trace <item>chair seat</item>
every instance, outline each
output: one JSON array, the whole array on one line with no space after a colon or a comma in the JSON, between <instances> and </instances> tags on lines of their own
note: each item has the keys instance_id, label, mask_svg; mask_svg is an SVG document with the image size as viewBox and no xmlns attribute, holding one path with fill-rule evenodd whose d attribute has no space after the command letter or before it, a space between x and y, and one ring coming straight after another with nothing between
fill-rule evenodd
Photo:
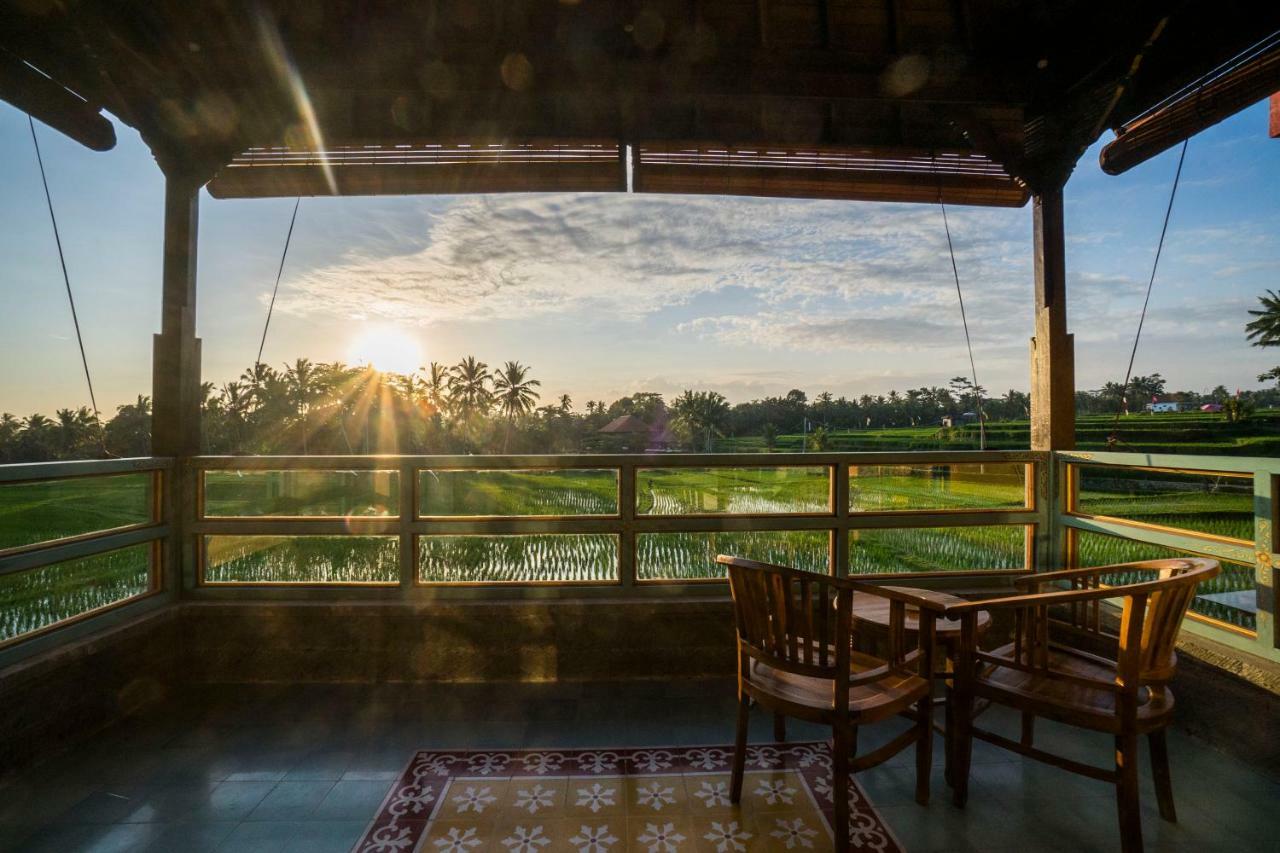
<instances>
[{"instance_id":1,"label":"chair seat","mask_svg":"<svg viewBox=\"0 0 1280 853\"><path fill-rule=\"evenodd\" d=\"M1121 728L1117 712L1117 696L1115 692L1055 678L1049 675L988 663L976 676L975 694L999 702L1012 698L1018 699L1017 707L1029 709L1040 716L1115 734ZM1114 681L1115 667L1064 648L1048 653L1048 670L1106 682ZM1166 686L1156 686L1139 690L1137 716L1139 730L1146 731L1164 725L1173 709L1173 695ZM994 656L1014 660L1014 645L1009 644L990 653Z\"/></svg>"},{"instance_id":2,"label":"chair seat","mask_svg":"<svg viewBox=\"0 0 1280 853\"><path fill-rule=\"evenodd\" d=\"M878 669L883 671L877 678L849 689L849 713L859 721L869 723L895 715L909 708L931 691L927 679L899 670L890 670L880 658L855 652L851 659L851 677L857 677ZM834 712L832 680L785 672L753 659L747 689L751 695L761 694L788 706L791 715L816 720L827 720Z\"/></svg>"}]
</instances>

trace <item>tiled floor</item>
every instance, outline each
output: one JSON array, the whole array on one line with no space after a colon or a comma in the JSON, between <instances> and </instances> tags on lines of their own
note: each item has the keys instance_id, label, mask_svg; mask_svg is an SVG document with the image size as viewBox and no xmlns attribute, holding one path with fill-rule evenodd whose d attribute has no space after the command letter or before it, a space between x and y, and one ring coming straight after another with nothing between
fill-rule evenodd
<instances>
[{"instance_id":1,"label":"tiled floor","mask_svg":"<svg viewBox=\"0 0 1280 853\"><path fill-rule=\"evenodd\" d=\"M193 690L142 719L111 730L0 789L0 849L40 851L346 851L368 823L393 780L417 748L583 747L729 743L733 732L733 685L718 681L571 685L323 686L224 687ZM952 806L937 762L930 807L914 804L911 753L858 776L869 795L909 851L958 850L1118 850L1112 788L977 743L970 803L963 811ZM1144 762L1144 834L1148 850L1240 851L1277 849L1274 816L1280 801L1280 784L1175 731L1170 744L1180 823L1164 824L1156 813ZM1040 722L1036 742L1101 764L1111 759L1109 739ZM897 730L890 724L863 732L860 746L868 750ZM770 719L756 713L753 740L771 739ZM823 732L793 722L791 738L819 739ZM1015 719L986 717L990 726L1016 735Z\"/></svg>"}]
</instances>

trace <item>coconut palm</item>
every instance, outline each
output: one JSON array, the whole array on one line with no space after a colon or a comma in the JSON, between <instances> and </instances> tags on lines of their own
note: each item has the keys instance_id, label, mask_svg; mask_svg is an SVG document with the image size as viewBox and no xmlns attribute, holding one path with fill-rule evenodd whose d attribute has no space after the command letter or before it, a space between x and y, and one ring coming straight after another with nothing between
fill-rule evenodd
<instances>
[{"instance_id":1,"label":"coconut palm","mask_svg":"<svg viewBox=\"0 0 1280 853\"><path fill-rule=\"evenodd\" d=\"M450 404L455 413L465 420L475 415L487 413L493 402L493 394L491 388L492 377L487 364L479 361L472 356L468 356L449 370L448 387Z\"/></svg>"},{"instance_id":2,"label":"coconut palm","mask_svg":"<svg viewBox=\"0 0 1280 853\"><path fill-rule=\"evenodd\" d=\"M298 358L292 366L286 365L284 379L286 392L289 400L302 423L302 453L308 453L308 435L310 431L309 414L311 406L318 396L318 389L316 385L316 371L312 363L307 358Z\"/></svg>"},{"instance_id":3,"label":"coconut palm","mask_svg":"<svg viewBox=\"0 0 1280 853\"><path fill-rule=\"evenodd\" d=\"M572 410L572 398L568 393L560 395L558 402L558 408L562 414L569 414Z\"/></svg>"},{"instance_id":4,"label":"coconut palm","mask_svg":"<svg viewBox=\"0 0 1280 853\"><path fill-rule=\"evenodd\" d=\"M434 361L425 367L419 368L425 375L423 380L424 392L427 403L438 412L443 412L448 409L449 397L449 369L444 365Z\"/></svg>"},{"instance_id":5,"label":"coconut palm","mask_svg":"<svg viewBox=\"0 0 1280 853\"><path fill-rule=\"evenodd\" d=\"M1280 294L1274 291L1268 290L1266 295L1258 297L1262 310L1251 309L1248 313L1257 318L1246 324L1247 338L1254 346L1263 347L1280 346Z\"/></svg>"},{"instance_id":6,"label":"coconut palm","mask_svg":"<svg viewBox=\"0 0 1280 853\"><path fill-rule=\"evenodd\" d=\"M539 394L534 389L542 384L537 380L528 378L530 368L515 361L507 361L492 379L494 394L499 408L507 421L503 447L503 453L507 451L512 423L518 417L531 411L539 398Z\"/></svg>"},{"instance_id":7,"label":"coconut palm","mask_svg":"<svg viewBox=\"0 0 1280 853\"><path fill-rule=\"evenodd\" d=\"M699 436L705 435L705 450L710 451L713 434L721 434L729 413L729 406L725 397L717 392L685 390L672 404L671 409L676 426L687 434L691 442L695 442Z\"/></svg>"}]
</instances>

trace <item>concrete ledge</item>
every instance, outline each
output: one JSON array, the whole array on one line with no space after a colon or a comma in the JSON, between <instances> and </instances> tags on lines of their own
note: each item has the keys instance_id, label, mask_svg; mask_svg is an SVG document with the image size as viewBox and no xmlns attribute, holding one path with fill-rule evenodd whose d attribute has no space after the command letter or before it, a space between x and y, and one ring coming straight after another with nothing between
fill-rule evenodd
<instances>
[{"instance_id":1,"label":"concrete ledge","mask_svg":"<svg viewBox=\"0 0 1280 853\"><path fill-rule=\"evenodd\" d=\"M0 777L37 760L42 760L161 700L172 690L179 657L178 630L179 608L171 607L151 612L125 624L89 636L0 670Z\"/></svg>"},{"instance_id":2,"label":"concrete ledge","mask_svg":"<svg viewBox=\"0 0 1280 853\"><path fill-rule=\"evenodd\" d=\"M286 682L576 681L625 678L662 679L728 675L734 673L732 610L727 598L696 600L562 600L542 602L437 602L426 604L371 603L200 603L183 605L182 630L185 675L191 681L211 683Z\"/></svg>"}]
</instances>

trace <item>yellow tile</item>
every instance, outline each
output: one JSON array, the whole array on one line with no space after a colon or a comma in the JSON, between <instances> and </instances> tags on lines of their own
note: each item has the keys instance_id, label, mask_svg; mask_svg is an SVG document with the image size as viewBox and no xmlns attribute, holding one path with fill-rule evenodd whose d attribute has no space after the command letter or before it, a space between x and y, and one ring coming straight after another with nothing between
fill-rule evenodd
<instances>
[{"instance_id":1,"label":"yellow tile","mask_svg":"<svg viewBox=\"0 0 1280 853\"><path fill-rule=\"evenodd\" d=\"M650 817L665 814L683 813L689 811L690 806L684 780L680 775L672 776L654 776L628 777L625 782L627 813L633 816Z\"/></svg>"},{"instance_id":2,"label":"yellow tile","mask_svg":"<svg viewBox=\"0 0 1280 853\"><path fill-rule=\"evenodd\" d=\"M805 814L794 812L768 812L754 815L750 823L750 829L761 844L765 845L765 849L782 851L831 850L832 842L827 827L816 812L810 810Z\"/></svg>"},{"instance_id":3,"label":"yellow tile","mask_svg":"<svg viewBox=\"0 0 1280 853\"><path fill-rule=\"evenodd\" d=\"M793 811L799 806L808 805L810 799L803 789L803 780L792 771L766 771L746 775L744 779L743 794L744 808L754 812L777 811Z\"/></svg>"},{"instance_id":4,"label":"yellow tile","mask_svg":"<svg viewBox=\"0 0 1280 853\"><path fill-rule=\"evenodd\" d=\"M755 828L744 826L738 816L732 815L692 817L690 822L697 851L704 853L755 853L769 849L757 836Z\"/></svg>"},{"instance_id":5,"label":"yellow tile","mask_svg":"<svg viewBox=\"0 0 1280 853\"><path fill-rule=\"evenodd\" d=\"M567 782L564 778L533 777L512 779L502 801L502 812L507 819L518 820L541 820L564 816L567 808L566 798Z\"/></svg>"},{"instance_id":6,"label":"yellow tile","mask_svg":"<svg viewBox=\"0 0 1280 853\"><path fill-rule=\"evenodd\" d=\"M491 823L473 820L439 820L431 824L419 849L433 853L480 853L487 850L498 849L498 840L495 836Z\"/></svg>"},{"instance_id":7,"label":"yellow tile","mask_svg":"<svg viewBox=\"0 0 1280 853\"><path fill-rule=\"evenodd\" d=\"M659 814L654 816L629 817L627 821L626 850L632 853L682 853L697 850L697 843L694 835L692 819L685 814Z\"/></svg>"},{"instance_id":8,"label":"yellow tile","mask_svg":"<svg viewBox=\"0 0 1280 853\"><path fill-rule=\"evenodd\" d=\"M568 780L567 791L567 813L569 817L579 818L624 815L627 807L626 794L624 780L620 777L596 777L572 777Z\"/></svg>"},{"instance_id":9,"label":"yellow tile","mask_svg":"<svg viewBox=\"0 0 1280 853\"><path fill-rule=\"evenodd\" d=\"M459 820L471 818L489 820L499 811L499 806L506 794L509 783L505 779L499 780L466 778L455 780L451 783L437 815L442 819Z\"/></svg>"},{"instance_id":10,"label":"yellow tile","mask_svg":"<svg viewBox=\"0 0 1280 853\"><path fill-rule=\"evenodd\" d=\"M696 816L713 815L735 815L739 813L739 807L730 803L730 788L731 778L729 774L685 774L685 785L688 795L689 811Z\"/></svg>"}]
</instances>

